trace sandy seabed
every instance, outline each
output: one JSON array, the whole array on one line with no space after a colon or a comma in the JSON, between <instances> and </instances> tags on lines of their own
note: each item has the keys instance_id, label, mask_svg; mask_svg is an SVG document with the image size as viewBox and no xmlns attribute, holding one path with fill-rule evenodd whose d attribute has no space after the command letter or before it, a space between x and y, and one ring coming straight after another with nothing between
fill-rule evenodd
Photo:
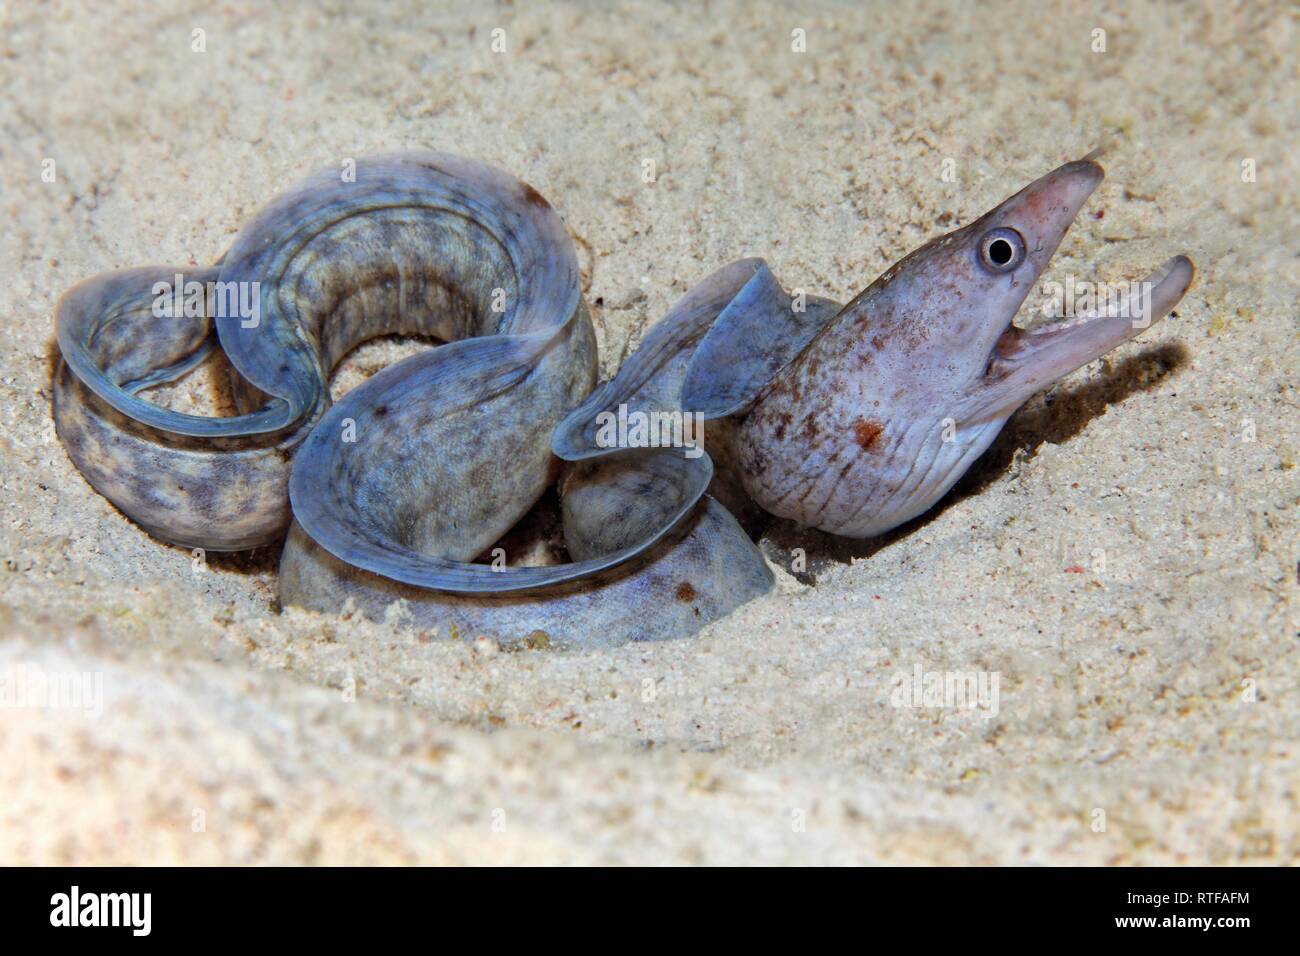
<instances>
[{"instance_id":1,"label":"sandy seabed","mask_svg":"<svg viewBox=\"0 0 1300 956\"><path fill-rule=\"evenodd\" d=\"M11 693L0 710L0 863L1292 863L1299 857L1300 495L1297 22L1290 4L790 4L327 4L316 11L237 0L216 6L11 2L0 33L0 315L0 671ZM956 490L928 516L878 541L850 544L779 531L766 549L807 548L812 576L779 575L776 591L687 641L589 653L505 650L488 641L437 641L403 627L277 610L274 548L206 562L150 538L90 488L66 457L50 422L54 302L73 282L108 269L152 263L211 263L259 206L307 172L361 153L421 146L481 158L531 182L559 209L577 242L606 374L682 291L739 256L764 256L784 283L845 300L913 247L978 215L1045 171L1104 142L1108 174L1056 256L1049 276L1134 280L1181 251L1199 272L1176 317L1030 402ZM997 713L894 705L895 688L917 670L997 676ZM11 694L29 676L75 673L102 687L102 712L24 705ZM210 407L214 381L200 372L172 390L172 402ZM392 357L377 345L355 355L338 388Z\"/></svg>"}]
</instances>

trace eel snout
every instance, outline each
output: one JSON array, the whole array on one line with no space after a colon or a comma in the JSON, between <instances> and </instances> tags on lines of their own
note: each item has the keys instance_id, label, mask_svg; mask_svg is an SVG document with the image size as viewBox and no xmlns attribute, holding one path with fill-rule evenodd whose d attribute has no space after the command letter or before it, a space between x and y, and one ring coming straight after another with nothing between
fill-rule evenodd
<instances>
[{"instance_id":1,"label":"eel snout","mask_svg":"<svg viewBox=\"0 0 1300 956\"><path fill-rule=\"evenodd\" d=\"M994 287L987 290L997 306L988 312L995 338L987 352L982 376L978 377L957 419L973 424L1005 418L1033 395L1064 376L1134 338L1172 310L1186 292L1194 276L1194 264L1185 256L1176 256L1141 281L1104 283L1067 276L1064 282L1041 281L1053 255L1081 209L1104 178L1106 172L1096 160L1103 150L1095 150L1081 159L1060 166L993 209L971 228L976 260L988 271L997 271L998 236L1009 229L1024 240L1020 263L1007 265L1016 293ZM1055 320L1028 332L1014 324L1015 313L1034 288L1043 294L1043 312Z\"/></svg>"}]
</instances>

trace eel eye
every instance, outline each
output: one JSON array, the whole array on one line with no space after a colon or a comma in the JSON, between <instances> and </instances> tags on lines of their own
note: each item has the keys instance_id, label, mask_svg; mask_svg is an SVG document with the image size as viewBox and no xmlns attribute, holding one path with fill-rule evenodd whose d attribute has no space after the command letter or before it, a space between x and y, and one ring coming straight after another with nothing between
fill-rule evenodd
<instances>
[{"instance_id":1,"label":"eel eye","mask_svg":"<svg viewBox=\"0 0 1300 956\"><path fill-rule=\"evenodd\" d=\"M1020 233L1008 227L999 227L988 231L981 238L979 244L979 256L981 264L987 269L996 273L1007 273L1017 268L1025 260L1026 248L1024 240Z\"/></svg>"}]
</instances>

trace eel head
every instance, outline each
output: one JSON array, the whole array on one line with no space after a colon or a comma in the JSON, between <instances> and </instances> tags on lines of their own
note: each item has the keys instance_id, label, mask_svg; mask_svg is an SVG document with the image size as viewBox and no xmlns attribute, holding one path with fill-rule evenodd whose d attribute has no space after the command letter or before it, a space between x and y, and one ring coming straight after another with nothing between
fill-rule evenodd
<instances>
[{"instance_id":1,"label":"eel head","mask_svg":"<svg viewBox=\"0 0 1300 956\"><path fill-rule=\"evenodd\" d=\"M971 223L925 245L903 258L835 316L771 385L741 424L737 446L746 488L762 507L803 524L854 538L880 534L924 512L946 493L994 438L1009 416L1035 393L1137 335L1177 305L1193 279L1193 265L1186 257L1177 256L1141 283L1124 283L1123 294L1097 295L1098 286L1079 284L1086 308L1030 332L1017 328L1012 321L1038 282L1074 218L1104 176L1101 166L1089 158L1066 164L1045 175Z\"/></svg>"}]
</instances>

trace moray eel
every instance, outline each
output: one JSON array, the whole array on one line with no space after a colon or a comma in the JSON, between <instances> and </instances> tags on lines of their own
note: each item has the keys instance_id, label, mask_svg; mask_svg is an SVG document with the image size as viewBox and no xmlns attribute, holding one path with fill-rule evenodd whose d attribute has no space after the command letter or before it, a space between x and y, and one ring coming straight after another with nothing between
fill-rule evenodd
<instances>
[{"instance_id":1,"label":"moray eel","mask_svg":"<svg viewBox=\"0 0 1300 956\"><path fill-rule=\"evenodd\" d=\"M1146 324L1113 313L1021 333L1011 322L1102 173L1089 159L1059 167L974 222L906 256L848 305L785 291L760 259L734 261L686 292L611 380L595 389L595 336L579 287L576 255L561 220L535 189L489 166L439 153L406 153L358 160L352 176L324 170L277 198L246 226L217 265L192 271L153 266L94 277L68 291L55 310L61 361L54 387L53 417L70 457L93 486L151 534L186 547L234 551L287 538L281 561L281 604L381 618L400 600L408 620L424 629L518 640L541 633L560 646L586 647L687 636L771 588L773 576L757 548L713 492L731 502L739 485L763 509L806 526L855 537L879 534L925 511L947 491L1030 395L1138 333L1177 304L1193 276L1189 260L1176 257L1129 303ZM529 511L558 476L566 563L526 567L476 561ZM216 347L230 360L235 416L211 418L164 410L139 393L189 373ZM396 333L430 337L445 343L391 366L330 405L328 377L345 354L369 338ZM631 420L650 423L648 442L610 427ZM711 420L709 454L693 425Z\"/></svg>"},{"instance_id":2,"label":"moray eel","mask_svg":"<svg viewBox=\"0 0 1300 956\"><path fill-rule=\"evenodd\" d=\"M1081 207L1105 174L1096 162L1071 162L1044 176L969 225L925 245L897 263L821 328L799 357L763 387L737 433L736 452L745 489L768 511L837 535L859 538L881 534L931 508L988 447L1012 413L1039 391L1132 338L1173 309L1192 282L1193 266L1187 257L1175 257L1137 286L1138 295L1118 303L1113 314L1095 314L1025 332L1011 324Z\"/></svg>"}]
</instances>

